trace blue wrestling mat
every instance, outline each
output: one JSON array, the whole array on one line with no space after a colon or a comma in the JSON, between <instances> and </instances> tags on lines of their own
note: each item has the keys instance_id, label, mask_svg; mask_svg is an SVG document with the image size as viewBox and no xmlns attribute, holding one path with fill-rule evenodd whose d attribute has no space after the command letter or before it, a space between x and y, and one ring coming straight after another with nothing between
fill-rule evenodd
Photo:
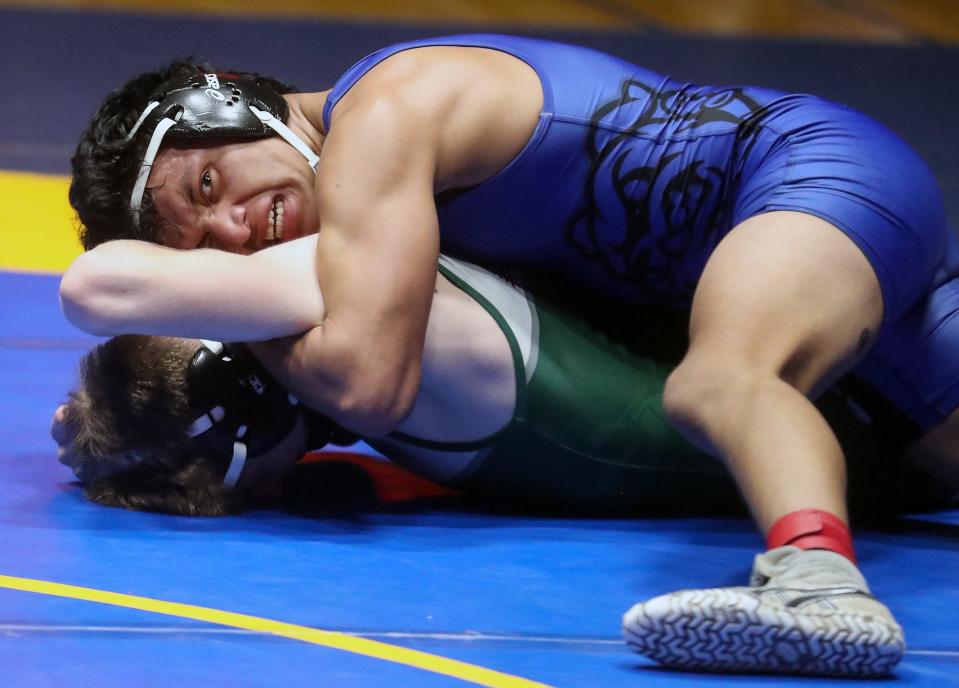
<instances>
[{"instance_id":1,"label":"blue wrestling mat","mask_svg":"<svg viewBox=\"0 0 959 688\"><path fill-rule=\"evenodd\" d=\"M62 201L64 182L58 175L66 174L71 147L101 94L127 76L174 56L196 53L226 64L272 72L305 88L327 86L353 59L391 41L478 27L461 16L442 26L306 17L210 17L0 7L0 63L3 67L0 144L0 414L5 432L0 458L0 663L3 686L406 686L583 687L628 686L859 685L858 681L705 675L663 670L627 650L619 635L619 615L639 600L679 588L743 584L761 541L748 520L735 518L594 519L479 512L452 498L306 514L276 507L224 518L186 518L128 512L91 505L56 458L48 430L51 414L72 383L78 358L96 341L67 325L58 309L56 248L35 220ZM747 82L820 93L863 109L897 129L925 156L943 183L953 221L959 216L958 48L919 37L892 44L691 36L674 32L636 9L622 28L606 25L521 26L518 30L592 45L693 80ZM865 577L905 628L909 651L888 684L945 688L959 684L959 511L896 519L858 532L857 549ZM581 3L592 9L618 3ZM483 28L511 30L492 21Z\"/></svg>"}]
</instances>

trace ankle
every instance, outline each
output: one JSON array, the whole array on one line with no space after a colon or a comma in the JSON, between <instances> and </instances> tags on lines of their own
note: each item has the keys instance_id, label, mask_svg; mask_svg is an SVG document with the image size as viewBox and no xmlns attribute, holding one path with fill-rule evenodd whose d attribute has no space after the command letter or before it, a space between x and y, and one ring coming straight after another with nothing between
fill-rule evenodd
<instances>
[{"instance_id":1,"label":"ankle","mask_svg":"<svg viewBox=\"0 0 959 688\"><path fill-rule=\"evenodd\" d=\"M777 520L770 528L766 537L767 548L772 549L787 545L791 545L805 550L812 549L819 549L831 551L843 556L855 564L856 560L851 533L847 524L832 513L815 509L803 509L788 514Z\"/></svg>"}]
</instances>

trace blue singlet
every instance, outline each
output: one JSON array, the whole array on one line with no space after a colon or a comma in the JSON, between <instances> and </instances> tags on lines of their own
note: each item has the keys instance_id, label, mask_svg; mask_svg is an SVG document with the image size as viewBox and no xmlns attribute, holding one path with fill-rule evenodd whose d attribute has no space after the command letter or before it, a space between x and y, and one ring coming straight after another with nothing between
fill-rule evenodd
<instances>
[{"instance_id":1,"label":"blue singlet","mask_svg":"<svg viewBox=\"0 0 959 688\"><path fill-rule=\"evenodd\" d=\"M923 162L903 141L878 123L846 107L814 97L747 87L711 87L680 83L614 57L585 48L510 36L462 35L392 45L365 58L347 71L330 93L323 116L328 131L335 104L370 68L399 51L437 45L487 48L503 51L529 64L541 78L544 102L538 125L526 146L509 165L484 183L437 199L443 253L517 275L559 280L597 295L627 303L659 303L686 308L711 251L732 228L752 215L775 210L793 210L815 215L837 227L857 244L873 266L882 288L886 320L874 350L856 371L923 428L933 425L959 405L959 352L951 367L927 369L913 360L933 349L959 349L959 330L951 348L930 343L957 306L944 258L950 234L938 185Z\"/></svg>"}]
</instances>

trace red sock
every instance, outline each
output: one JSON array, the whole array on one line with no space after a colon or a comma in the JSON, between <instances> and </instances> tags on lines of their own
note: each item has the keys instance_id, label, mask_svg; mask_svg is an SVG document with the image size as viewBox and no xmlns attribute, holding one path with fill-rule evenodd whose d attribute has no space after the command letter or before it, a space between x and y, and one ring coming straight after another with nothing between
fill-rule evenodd
<instances>
[{"instance_id":1,"label":"red sock","mask_svg":"<svg viewBox=\"0 0 959 688\"><path fill-rule=\"evenodd\" d=\"M844 556L854 563L856 562L851 533L847 524L831 513L814 509L802 509L783 516L772 525L767 534L766 539L767 548L771 549L786 545L791 545L804 549L822 549L832 551Z\"/></svg>"}]
</instances>

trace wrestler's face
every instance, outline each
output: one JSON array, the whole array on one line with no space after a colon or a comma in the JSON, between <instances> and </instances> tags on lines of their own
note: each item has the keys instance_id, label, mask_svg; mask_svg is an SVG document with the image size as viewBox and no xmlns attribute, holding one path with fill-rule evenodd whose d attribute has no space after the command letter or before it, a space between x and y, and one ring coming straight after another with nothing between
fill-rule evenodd
<instances>
[{"instance_id":1,"label":"wrestler's face","mask_svg":"<svg viewBox=\"0 0 959 688\"><path fill-rule=\"evenodd\" d=\"M256 140L187 147L177 144L168 146L158 154L149 178L148 187L159 215L166 221L161 241L166 245L181 249L208 247L240 253L249 253L278 242L292 240L318 231L319 225L314 189L315 175L303 156L278 136Z\"/></svg>"}]
</instances>

